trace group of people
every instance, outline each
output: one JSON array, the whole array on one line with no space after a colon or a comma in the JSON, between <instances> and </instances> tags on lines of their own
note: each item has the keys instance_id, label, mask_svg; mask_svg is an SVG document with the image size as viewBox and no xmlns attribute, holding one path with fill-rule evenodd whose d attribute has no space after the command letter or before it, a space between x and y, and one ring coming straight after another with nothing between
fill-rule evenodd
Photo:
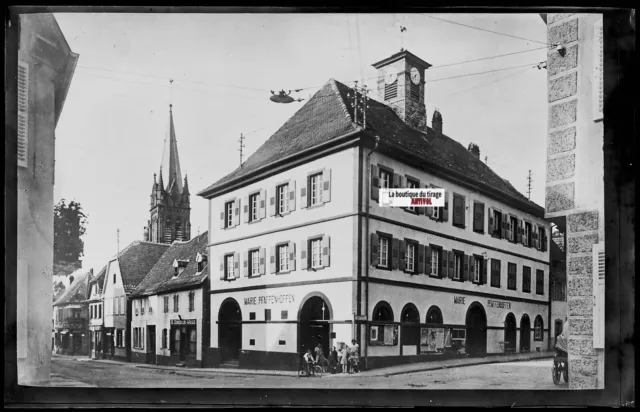
<instances>
[{"instance_id":1,"label":"group of people","mask_svg":"<svg viewBox=\"0 0 640 412\"><path fill-rule=\"evenodd\" d=\"M337 373L341 370L344 373L355 373L359 372L359 345L354 338L351 346L344 345L339 351L333 346L327 359L323 352L322 346L319 342L313 352L309 348L303 357L306 365L307 372L310 376L314 374L313 370L315 365L319 365L326 368L333 374Z\"/></svg>"}]
</instances>

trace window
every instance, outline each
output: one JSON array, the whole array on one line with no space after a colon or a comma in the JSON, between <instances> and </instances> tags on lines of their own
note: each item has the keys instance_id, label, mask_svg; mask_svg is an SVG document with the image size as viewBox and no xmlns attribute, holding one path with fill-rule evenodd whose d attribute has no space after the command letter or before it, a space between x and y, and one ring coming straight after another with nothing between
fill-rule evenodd
<instances>
[{"instance_id":1,"label":"window","mask_svg":"<svg viewBox=\"0 0 640 412\"><path fill-rule=\"evenodd\" d=\"M254 346L255 344L255 339L250 339L249 342L250 346Z\"/></svg>"},{"instance_id":2,"label":"window","mask_svg":"<svg viewBox=\"0 0 640 412\"><path fill-rule=\"evenodd\" d=\"M516 290L517 286L516 285L516 277L517 265L514 263L508 263L508 289L512 290Z\"/></svg>"},{"instance_id":3,"label":"window","mask_svg":"<svg viewBox=\"0 0 640 412\"><path fill-rule=\"evenodd\" d=\"M531 291L531 268L526 266L523 266L523 286L522 288L523 292L530 293Z\"/></svg>"},{"instance_id":4,"label":"window","mask_svg":"<svg viewBox=\"0 0 640 412\"><path fill-rule=\"evenodd\" d=\"M169 219L168 218L165 222L165 242L170 243L171 241L171 237L172 233L171 228L171 220Z\"/></svg>"},{"instance_id":5,"label":"window","mask_svg":"<svg viewBox=\"0 0 640 412\"><path fill-rule=\"evenodd\" d=\"M428 310L427 314L426 323L431 324L443 324L443 319L441 311L437 306L433 306Z\"/></svg>"},{"instance_id":6,"label":"window","mask_svg":"<svg viewBox=\"0 0 640 412\"><path fill-rule=\"evenodd\" d=\"M196 355L197 353L197 332L196 328L190 328L189 331L189 354L192 355Z\"/></svg>"},{"instance_id":7,"label":"window","mask_svg":"<svg viewBox=\"0 0 640 412\"><path fill-rule=\"evenodd\" d=\"M430 275L436 277L440 277L441 275L441 271L440 269L441 267L442 249L436 247L432 247L431 250L431 271Z\"/></svg>"},{"instance_id":8,"label":"window","mask_svg":"<svg viewBox=\"0 0 640 412\"><path fill-rule=\"evenodd\" d=\"M162 332L162 336L161 349L167 349L167 332L168 332L166 328L164 328Z\"/></svg>"},{"instance_id":9,"label":"window","mask_svg":"<svg viewBox=\"0 0 640 412\"><path fill-rule=\"evenodd\" d=\"M407 188L415 189L419 188L419 182L412 179L407 178ZM417 212L416 207L410 207L412 206L408 207L405 209L412 212Z\"/></svg>"},{"instance_id":10,"label":"window","mask_svg":"<svg viewBox=\"0 0 640 412\"><path fill-rule=\"evenodd\" d=\"M392 178L392 174L389 172L385 170L380 169L379 173L380 175L380 188L391 188Z\"/></svg>"},{"instance_id":11,"label":"window","mask_svg":"<svg viewBox=\"0 0 640 412\"><path fill-rule=\"evenodd\" d=\"M406 270L410 272L416 272L416 261L417 255L416 253L417 245L413 243L407 242L406 247L405 260L406 258Z\"/></svg>"},{"instance_id":12,"label":"window","mask_svg":"<svg viewBox=\"0 0 640 412\"><path fill-rule=\"evenodd\" d=\"M510 235L509 240L514 243L518 242L517 241L517 237L518 225L517 218L513 216L510 216L510 226L509 224Z\"/></svg>"},{"instance_id":13,"label":"window","mask_svg":"<svg viewBox=\"0 0 640 412\"><path fill-rule=\"evenodd\" d=\"M117 283L116 282L116 275L114 272L113 277L113 284Z\"/></svg>"},{"instance_id":14,"label":"window","mask_svg":"<svg viewBox=\"0 0 640 412\"><path fill-rule=\"evenodd\" d=\"M232 227L233 225L233 201L232 201L225 203L225 224L224 228Z\"/></svg>"},{"instance_id":15,"label":"window","mask_svg":"<svg viewBox=\"0 0 640 412\"><path fill-rule=\"evenodd\" d=\"M552 300L559 301L565 301L565 284L564 279L555 279L552 283L552 291L551 289L552 297L551 295Z\"/></svg>"},{"instance_id":16,"label":"window","mask_svg":"<svg viewBox=\"0 0 640 412\"><path fill-rule=\"evenodd\" d=\"M250 255L249 260L250 267L249 270L250 276L259 276L260 274L260 262L259 249L257 249L249 252Z\"/></svg>"},{"instance_id":17,"label":"window","mask_svg":"<svg viewBox=\"0 0 640 412\"><path fill-rule=\"evenodd\" d=\"M455 328L451 330L452 334L452 340L456 341L460 341L462 343L465 341L466 337L466 329L461 329Z\"/></svg>"},{"instance_id":18,"label":"window","mask_svg":"<svg viewBox=\"0 0 640 412\"><path fill-rule=\"evenodd\" d=\"M170 297L167 296L163 297L164 303L164 313L168 313L169 311L169 298Z\"/></svg>"},{"instance_id":19,"label":"window","mask_svg":"<svg viewBox=\"0 0 640 412\"><path fill-rule=\"evenodd\" d=\"M465 206L465 197L454 193L453 196L453 217L452 224L457 227L464 228L465 226L465 215L466 211Z\"/></svg>"},{"instance_id":20,"label":"window","mask_svg":"<svg viewBox=\"0 0 640 412\"><path fill-rule=\"evenodd\" d=\"M491 234L496 237L501 238L502 236L502 213L496 210L493 210L493 216L491 220L491 223L490 227L492 224L493 229Z\"/></svg>"},{"instance_id":21,"label":"window","mask_svg":"<svg viewBox=\"0 0 640 412\"><path fill-rule=\"evenodd\" d=\"M173 296L173 310L174 312L178 312L179 310L179 295L177 294Z\"/></svg>"},{"instance_id":22,"label":"window","mask_svg":"<svg viewBox=\"0 0 640 412\"><path fill-rule=\"evenodd\" d=\"M378 247L379 253L379 260L378 265L385 268L390 268L389 259L389 253L390 239L385 236L379 236L379 243Z\"/></svg>"},{"instance_id":23,"label":"window","mask_svg":"<svg viewBox=\"0 0 640 412\"><path fill-rule=\"evenodd\" d=\"M318 268L322 267L322 255L321 238L320 238L310 240L311 258L311 268Z\"/></svg>"},{"instance_id":24,"label":"window","mask_svg":"<svg viewBox=\"0 0 640 412\"><path fill-rule=\"evenodd\" d=\"M374 306L372 321L381 323L377 325L372 325L370 329L370 340L372 344L383 345L397 345L397 334L398 330L397 325L389 324L382 324L381 322L394 322L393 313L388 303L383 301Z\"/></svg>"},{"instance_id":25,"label":"window","mask_svg":"<svg viewBox=\"0 0 640 412\"><path fill-rule=\"evenodd\" d=\"M99 304L98 307L98 318L101 319L102 317L102 304Z\"/></svg>"},{"instance_id":26,"label":"window","mask_svg":"<svg viewBox=\"0 0 640 412\"><path fill-rule=\"evenodd\" d=\"M431 214L431 218L435 220L440 220L440 207L432 207L431 210L432 210Z\"/></svg>"},{"instance_id":27,"label":"window","mask_svg":"<svg viewBox=\"0 0 640 412\"><path fill-rule=\"evenodd\" d=\"M537 239L538 243L537 246L538 250L542 251L546 251L546 234L545 230L546 229L539 225L538 230L538 235Z\"/></svg>"},{"instance_id":28,"label":"window","mask_svg":"<svg viewBox=\"0 0 640 412\"><path fill-rule=\"evenodd\" d=\"M250 312L249 316L249 320L255 320L256 318L256 312Z\"/></svg>"},{"instance_id":29,"label":"window","mask_svg":"<svg viewBox=\"0 0 640 412\"><path fill-rule=\"evenodd\" d=\"M256 193L249 196L249 222L251 222L255 221L259 219L259 211L258 207L259 199L259 193Z\"/></svg>"},{"instance_id":30,"label":"window","mask_svg":"<svg viewBox=\"0 0 640 412\"><path fill-rule=\"evenodd\" d=\"M500 287L500 267L501 263L500 260L495 259L491 259L491 286L494 287Z\"/></svg>"},{"instance_id":31,"label":"window","mask_svg":"<svg viewBox=\"0 0 640 412\"><path fill-rule=\"evenodd\" d=\"M484 203L474 202L474 215L473 230L478 233L484 233L485 211Z\"/></svg>"},{"instance_id":32,"label":"window","mask_svg":"<svg viewBox=\"0 0 640 412\"><path fill-rule=\"evenodd\" d=\"M195 309L195 293L196 292L192 291L190 292L189 293L189 312L193 312Z\"/></svg>"},{"instance_id":33,"label":"window","mask_svg":"<svg viewBox=\"0 0 640 412\"><path fill-rule=\"evenodd\" d=\"M474 266L473 279L473 283L481 284L481 277L483 269L484 259L480 257L474 256Z\"/></svg>"},{"instance_id":34,"label":"window","mask_svg":"<svg viewBox=\"0 0 640 412\"><path fill-rule=\"evenodd\" d=\"M234 262L234 254L230 254L225 256L225 279L230 280L231 280L235 279Z\"/></svg>"},{"instance_id":35,"label":"window","mask_svg":"<svg viewBox=\"0 0 640 412\"><path fill-rule=\"evenodd\" d=\"M557 319L555 322L555 325L554 334L556 337L563 333L563 324L562 320Z\"/></svg>"},{"instance_id":36,"label":"window","mask_svg":"<svg viewBox=\"0 0 640 412\"><path fill-rule=\"evenodd\" d=\"M542 316L537 316L534 322L534 340L537 341L542 341L543 339L543 321L541 317Z\"/></svg>"},{"instance_id":37,"label":"window","mask_svg":"<svg viewBox=\"0 0 640 412\"><path fill-rule=\"evenodd\" d=\"M277 187L276 196L277 214L281 215L287 212L287 195L289 191L288 184L284 184Z\"/></svg>"},{"instance_id":38,"label":"window","mask_svg":"<svg viewBox=\"0 0 640 412\"><path fill-rule=\"evenodd\" d=\"M525 246L531 247L532 245L532 228L531 223L527 222L525 222L524 229L524 236L526 240Z\"/></svg>"},{"instance_id":39,"label":"window","mask_svg":"<svg viewBox=\"0 0 640 412\"><path fill-rule=\"evenodd\" d=\"M456 280L461 281L463 278L463 259L464 255L462 253L454 252L454 275L453 279Z\"/></svg>"},{"instance_id":40,"label":"window","mask_svg":"<svg viewBox=\"0 0 640 412\"><path fill-rule=\"evenodd\" d=\"M116 329L116 346L119 347L124 347L124 329Z\"/></svg>"},{"instance_id":41,"label":"window","mask_svg":"<svg viewBox=\"0 0 640 412\"><path fill-rule=\"evenodd\" d=\"M288 311L286 310L282 310L281 313L281 320L287 320L288 318Z\"/></svg>"},{"instance_id":42,"label":"window","mask_svg":"<svg viewBox=\"0 0 640 412\"><path fill-rule=\"evenodd\" d=\"M317 173L309 176L309 206L313 206L322 203L322 186L321 188L322 173Z\"/></svg>"},{"instance_id":43,"label":"window","mask_svg":"<svg viewBox=\"0 0 640 412\"><path fill-rule=\"evenodd\" d=\"M288 244L284 244L277 246L277 267L276 269L278 273L283 272L287 272L289 269L289 259Z\"/></svg>"},{"instance_id":44,"label":"window","mask_svg":"<svg viewBox=\"0 0 640 412\"><path fill-rule=\"evenodd\" d=\"M384 97L385 100L389 100L393 99L397 97L398 85L398 83L397 78L393 83L389 84L385 84Z\"/></svg>"},{"instance_id":45,"label":"window","mask_svg":"<svg viewBox=\"0 0 640 412\"><path fill-rule=\"evenodd\" d=\"M180 340L181 336L180 332L180 328L177 327L172 330L173 340L173 345L172 352L176 354L180 353Z\"/></svg>"},{"instance_id":46,"label":"window","mask_svg":"<svg viewBox=\"0 0 640 412\"><path fill-rule=\"evenodd\" d=\"M536 294L539 295L544 295L544 271L542 270L537 270L536 273Z\"/></svg>"},{"instance_id":47,"label":"window","mask_svg":"<svg viewBox=\"0 0 640 412\"><path fill-rule=\"evenodd\" d=\"M265 309L265 321L270 321L271 319L271 309Z\"/></svg>"},{"instance_id":48,"label":"window","mask_svg":"<svg viewBox=\"0 0 640 412\"><path fill-rule=\"evenodd\" d=\"M145 310L146 302L144 301L139 302L141 303L141 315L144 315L145 314Z\"/></svg>"}]
</instances>

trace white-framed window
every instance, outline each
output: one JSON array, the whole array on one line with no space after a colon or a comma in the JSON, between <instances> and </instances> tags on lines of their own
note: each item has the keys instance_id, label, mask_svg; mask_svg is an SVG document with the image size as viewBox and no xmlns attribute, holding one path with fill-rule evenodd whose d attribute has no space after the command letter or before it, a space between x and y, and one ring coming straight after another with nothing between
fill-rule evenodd
<instances>
[{"instance_id":1,"label":"white-framed window","mask_svg":"<svg viewBox=\"0 0 640 412\"><path fill-rule=\"evenodd\" d=\"M289 184L282 184L277 187L276 196L277 214L281 215L287 212L287 198L289 191Z\"/></svg>"},{"instance_id":2,"label":"white-framed window","mask_svg":"<svg viewBox=\"0 0 640 412\"><path fill-rule=\"evenodd\" d=\"M433 276L439 276L439 264L440 250L436 248L432 248L431 251L431 271L430 275Z\"/></svg>"},{"instance_id":3,"label":"white-framed window","mask_svg":"<svg viewBox=\"0 0 640 412\"><path fill-rule=\"evenodd\" d=\"M277 272L285 272L289 270L289 257L288 244L277 245L277 249L278 263Z\"/></svg>"},{"instance_id":4,"label":"white-framed window","mask_svg":"<svg viewBox=\"0 0 640 412\"><path fill-rule=\"evenodd\" d=\"M478 257L474 257L474 267L473 282L476 283L480 283L481 279L482 267L483 263L483 259Z\"/></svg>"},{"instance_id":5,"label":"white-framed window","mask_svg":"<svg viewBox=\"0 0 640 412\"><path fill-rule=\"evenodd\" d=\"M232 227L233 225L233 201L232 201L225 203L225 222L226 226L224 227Z\"/></svg>"},{"instance_id":6,"label":"white-framed window","mask_svg":"<svg viewBox=\"0 0 640 412\"><path fill-rule=\"evenodd\" d=\"M311 254L311 268L318 268L322 267L322 254L321 239L320 238L316 239L312 239L310 242Z\"/></svg>"},{"instance_id":7,"label":"white-framed window","mask_svg":"<svg viewBox=\"0 0 640 412\"><path fill-rule=\"evenodd\" d=\"M317 205L322 203L322 186L321 188L322 173L317 173L309 176L309 195L310 193L309 200L310 198L309 205L312 206Z\"/></svg>"},{"instance_id":8,"label":"white-framed window","mask_svg":"<svg viewBox=\"0 0 640 412\"><path fill-rule=\"evenodd\" d=\"M416 247L415 244L411 243L407 243L406 248L406 267L407 271L415 272L415 251Z\"/></svg>"},{"instance_id":9,"label":"white-framed window","mask_svg":"<svg viewBox=\"0 0 640 412\"><path fill-rule=\"evenodd\" d=\"M538 341L542 341L543 339L543 322L542 318L539 316L535 318L534 325L534 340Z\"/></svg>"},{"instance_id":10,"label":"white-framed window","mask_svg":"<svg viewBox=\"0 0 640 412\"><path fill-rule=\"evenodd\" d=\"M225 256L225 276L226 280L235 279L234 262L234 254L230 254Z\"/></svg>"},{"instance_id":11,"label":"white-framed window","mask_svg":"<svg viewBox=\"0 0 640 412\"><path fill-rule=\"evenodd\" d=\"M455 253L454 258L454 280L461 280L462 278L463 264L463 254L457 253Z\"/></svg>"},{"instance_id":12,"label":"white-framed window","mask_svg":"<svg viewBox=\"0 0 640 412\"><path fill-rule=\"evenodd\" d=\"M413 189L415 188L416 190L419 186L419 184L418 182L411 179L407 179L407 187ZM409 206L411 207L407 207L407 210L415 212L416 211L416 207Z\"/></svg>"},{"instance_id":13,"label":"white-framed window","mask_svg":"<svg viewBox=\"0 0 640 412\"><path fill-rule=\"evenodd\" d=\"M432 218L436 220L437 220L440 218L439 211L440 213L440 208L438 207L431 207L432 213Z\"/></svg>"},{"instance_id":14,"label":"white-framed window","mask_svg":"<svg viewBox=\"0 0 640 412\"><path fill-rule=\"evenodd\" d=\"M385 268L389 267L389 239L383 236L379 236L379 243L378 247L379 253L379 260L378 265Z\"/></svg>"},{"instance_id":15,"label":"white-framed window","mask_svg":"<svg viewBox=\"0 0 640 412\"><path fill-rule=\"evenodd\" d=\"M527 222L525 222L524 227L524 235L526 239L526 246L532 247L532 228L531 223Z\"/></svg>"},{"instance_id":16,"label":"white-framed window","mask_svg":"<svg viewBox=\"0 0 640 412\"><path fill-rule=\"evenodd\" d=\"M392 183L392 174L387 171L380 169L379 173L380 183L380 188L390 188Z\"/></svg>"},{"instance_id":17,"label":"white-framed window","mask_svg":"<svg viewBox=\"0 0 640 412\"><path fill-rule=\"evenodd\" d=\"M251 266L250 271L251 276L257 276L260 274L259 257L259 250L257 249L250 252L250 262Z\"/></svg>"},{"instance_id":18,"label":"white-framed window","mask_svg":"<svg viewBox=\"0 0 640 412\"><path fill-rule=\"evenodd\" d=\"M259 219L259 208L258 210L259 202L259 193L256 193L249 196L249 221L251 222L255 221Z\"/></svg>"}]
</instances>

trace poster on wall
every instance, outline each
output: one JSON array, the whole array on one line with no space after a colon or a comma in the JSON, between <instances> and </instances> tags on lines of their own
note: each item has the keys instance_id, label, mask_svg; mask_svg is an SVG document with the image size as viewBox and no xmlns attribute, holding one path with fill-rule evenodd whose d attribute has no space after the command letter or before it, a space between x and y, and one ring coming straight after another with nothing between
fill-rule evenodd
<instances>
[{"instance_id":1,"label":"poster on wall","mask_svg":"<svg viewBox=\"0 0 640 412\"><path fill-rule=\"evenodd\" d=\"M444 339L444 347L451 347L452 345L452 333L451 329L447 329L445 330Z\"/></svg>"},{"instance_id":2,"label":"poster on wall","mask_svg":"<svg viewBox=\"0 0 640 412\"><path fill-rule=\"evenodd\" d=\"M378 339L378 326L372 326L370 332L370 340L373 341L377 341Z\"/></svg>"},{"instance_id":3,"label":"poster on wall","mask_svg":"<svg viewBox=\"0 0 640 412\"><path fill-rule=\"evenodd\" d=\"M440 351L444 348L445 344L445 328L421 328L421 351L432 352L436 352Z\"/></svg>"},{"instance_id":4,"label":"poster on wall","mask_svg":"<svg viewBox=\"0 0 640 412\"><path fill-rule=\"evenodd\" d=\"M397 325L385 325L384 328L384 344L387 345L397 345L398 339L398 329Z\"/></svg>"}]
</instances>

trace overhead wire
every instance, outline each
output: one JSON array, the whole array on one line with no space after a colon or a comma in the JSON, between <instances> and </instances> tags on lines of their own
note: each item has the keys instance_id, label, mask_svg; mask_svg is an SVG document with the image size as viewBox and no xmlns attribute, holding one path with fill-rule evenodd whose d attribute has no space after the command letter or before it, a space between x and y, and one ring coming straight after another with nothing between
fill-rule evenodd
<instances>
[{"instance_id":1,"label":"overhead wire","mask_svg":"<svg viewBox=\"0 0 640 412\"><path fill-rule=\"evenodd\" d=\"M491 81L486 83L481 84L474 87L462 90L445 96L445 98L452 97L464 93L484 87L494 83L500 82L509 78L514 77L518 75L528 71L536 67L534 66L528 67L518 71Z\"/></svg>"}]
</instances>

